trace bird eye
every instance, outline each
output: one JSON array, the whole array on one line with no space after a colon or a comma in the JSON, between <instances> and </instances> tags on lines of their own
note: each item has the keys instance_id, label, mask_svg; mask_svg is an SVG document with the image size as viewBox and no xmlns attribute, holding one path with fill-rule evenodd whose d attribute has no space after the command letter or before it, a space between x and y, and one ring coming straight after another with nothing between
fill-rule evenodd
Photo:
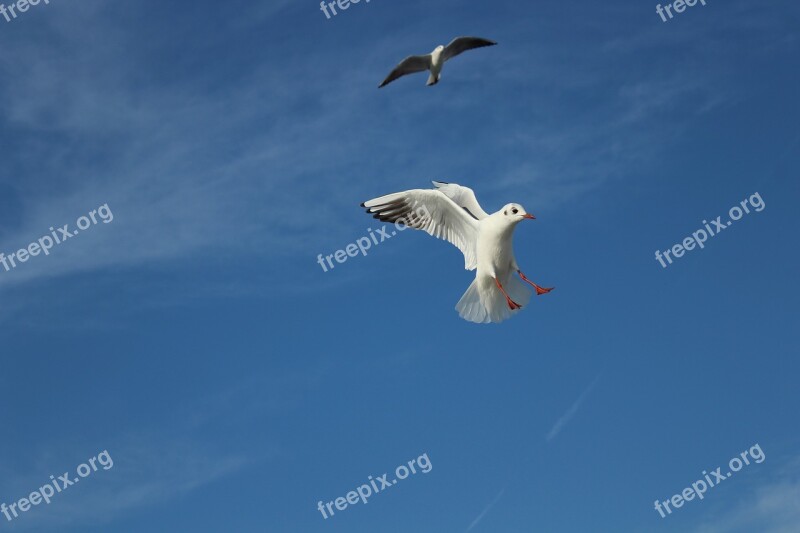
<instances>
[{"instance_id":1,"label":"bird eye","mask_svg":"<svg viewBox=\"0 0 800 533\"><path fill-rule=\"evenodd\" d=\"M519 211L515 208L512 208L512 212L513 214L517 214L518 212Z\"/></svg>"}]
</instances>

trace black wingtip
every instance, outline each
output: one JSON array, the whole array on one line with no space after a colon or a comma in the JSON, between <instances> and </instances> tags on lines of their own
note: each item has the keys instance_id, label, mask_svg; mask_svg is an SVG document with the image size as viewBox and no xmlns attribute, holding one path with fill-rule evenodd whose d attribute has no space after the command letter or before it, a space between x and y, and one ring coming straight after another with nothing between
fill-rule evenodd
<instances>
[{"instance_id":1,"label":"black wingtip","mask_svg":"<svg viewBox=\"0 0 800 533\"><path fill-rule=\"evenodd\" d=\"M361 202L363 203L360 203L360 207L365 208L366 206L365 207L365 202Z\"/></svg>"}]
</instances>

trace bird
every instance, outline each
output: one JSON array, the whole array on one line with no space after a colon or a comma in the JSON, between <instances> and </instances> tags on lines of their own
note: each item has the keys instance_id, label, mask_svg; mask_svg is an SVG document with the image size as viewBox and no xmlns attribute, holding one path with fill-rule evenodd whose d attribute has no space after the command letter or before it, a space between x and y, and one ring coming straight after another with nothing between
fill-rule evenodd
<instances>
[{"instance_id":1,"label":"bird","mask_svg":"<svg viewBox=\"0 0 800 533\"><path fill-rule=\"evenodd\" d=\"M533 282L522 272L514 256L512 243L513 233L519 221L536 219L519 203L508 203L495 213L489 214L482 209L472 189L458 184L434 181L434 189L414 189L385 195L364 202L360 205L376 219L424 231L437 238L447 240L464 254L465 270L476 271L474 279L455 307L460 317L473 323L498 323L508 319L529 303L532 293L525 284L532 286L538 295L549 293L554 287L544 288Z\"/></svg>"},{"instance_id":2,"label":"bird","mask_svg":"<svg viewBox=\"0 0 800 533\"><path fill-rule=\"evenodd\" d=\"M439 45L429 54L424 55L410 56L399 63L379 86L381 88L404 75L429 70L430 74L426 85L431 86L439 83L441 71L446 61L468 50L483 47L496 45L496 42L478 37L457 37L446 46Z\"/></svg>"}]
</instances>

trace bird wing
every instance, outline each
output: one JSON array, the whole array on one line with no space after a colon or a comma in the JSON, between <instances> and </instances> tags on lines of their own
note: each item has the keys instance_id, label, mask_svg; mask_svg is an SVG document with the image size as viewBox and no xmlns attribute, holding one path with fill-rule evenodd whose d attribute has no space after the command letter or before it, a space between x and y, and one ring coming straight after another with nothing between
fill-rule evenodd
<instances>
[{"instance_id":1,"label":"bird wing","mask_svg":"<svg viewBox=\"0 0 800 533\"><path fill-rule=\"evenodd\" d=\"M437 238L446 240L457 247L465 256L465 269L470 270L477 268L477 247L478 221L469 215L444 194L437 190L414 189L387 195L370 200L361 204L375 218L382 221L399 223L412 228L422 230Z\"/></svg>"},{"instance_id":2,"label":"bird wing","mask_svg":"<svg viewBox=\"0 0 800 533\"><path fill-rule=\"evenodd\" d=\"M497 43L493 41L476 37L458 37L446 46L442 54L443 61L446 61L470 49L496 45Z\"/></svg>"},{"instance_id":3,"label":"bird wing","mask_svg":"<svg viewBox=\"0 0 800 533\"><path fill-rule=\"evenodd\" d=\"M409 56L398 64L395 68L379 86L380 88L405 75L423 71L430 69L432 62L432 58L430 54L426 55L420 56Z\"/></svg>"},{"instance_id":4,"label":"bird wing","mask_svg":"<svg viewBox=\"0 0 800 533\"><path fill-rule=\"evenodd\" d=\"M460 184L432 181L433 185L440 191L452 200L459 206L467 211L471 216L477 220L481 220L489 216L481 207L477 200L473 190L471 188L459 185Z\"/></svg>"}]
</instances>

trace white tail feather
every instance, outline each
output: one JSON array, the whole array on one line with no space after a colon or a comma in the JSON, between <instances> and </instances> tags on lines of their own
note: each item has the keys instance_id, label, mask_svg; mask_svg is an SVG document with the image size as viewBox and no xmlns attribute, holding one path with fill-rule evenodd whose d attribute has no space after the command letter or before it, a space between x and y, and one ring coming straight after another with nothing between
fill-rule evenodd
<instances>
[{"instance_id":1,"label":"white tail feather","mask_svg":"<svg viewBox=\"0 0 800 533\"><path fill-rule=\"evenodd\" d=\"M465 320L476 323L486 323L490 322L485 307L481 301L478 289L478 279L476 278L470 285L459 301L456 306L459 316Z\"/></svg>"},{"instance_id":2,"label":"white tail feather","mask_svg":"<svg viewBox=\"0 0 800 533\"><path fill-rule=\"evenodd\" d=\"M496 286L492 277L478 275L455 306L460 317L468 321L478 323L499 323L511 317L517 310L510 310L505 298ZM530 302L531 293L522 281L510 274L502 283L505 290L514 301L524 307Z\"/></svg>"}]
</instances>

